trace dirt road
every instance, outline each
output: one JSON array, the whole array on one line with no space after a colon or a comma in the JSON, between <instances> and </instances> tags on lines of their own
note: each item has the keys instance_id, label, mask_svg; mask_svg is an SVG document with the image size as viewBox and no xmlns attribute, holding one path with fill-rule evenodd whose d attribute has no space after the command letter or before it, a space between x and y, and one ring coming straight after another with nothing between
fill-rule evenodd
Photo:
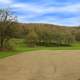
<instances>
[{"instance_id":1,"label":"dirt road","mask_svg":"<svg viewBox=\"0 0 80 80\"><path fill-rule=\"evenodd\" d=\"M20 54L13 56L8 57L3 59L0 59L0 80L80 80L80 51L78 50L79 51L75 50L71 51L72 50L65 50L61 51L63 50L53 51L47 50L44 50L40 51L34 51Z\"/></svg>"}]
</instances>

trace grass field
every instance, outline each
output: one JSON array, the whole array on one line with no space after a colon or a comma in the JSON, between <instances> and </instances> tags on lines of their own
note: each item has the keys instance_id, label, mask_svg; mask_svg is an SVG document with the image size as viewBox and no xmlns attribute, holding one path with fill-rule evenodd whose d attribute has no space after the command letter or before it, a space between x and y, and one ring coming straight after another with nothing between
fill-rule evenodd
<instances>
[{"instance_id":1,"label":"grass field","mask_svg":"<svg viewBox=\"0 0 80 80\"><path fill-rule=\"evenodd\" d=\"M3 58L9 56L15 55L22 52L27 52L27 51L34 51L34 50L80 50L80 43L75 43L71 47L35 47L35 48L29 48L29 47L27 47L27 46L22 39L13 39L13 41L12 42L13 42L13 48L15 49L11 51L0 51L0 58ZM11 44L12 44L12 43Z\"/></svg>"}]
</instances>

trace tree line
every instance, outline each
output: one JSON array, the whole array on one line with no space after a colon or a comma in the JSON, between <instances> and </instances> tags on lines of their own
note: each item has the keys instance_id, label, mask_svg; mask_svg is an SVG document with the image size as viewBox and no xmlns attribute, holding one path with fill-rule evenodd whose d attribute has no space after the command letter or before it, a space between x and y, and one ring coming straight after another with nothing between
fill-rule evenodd
<instances>
[{"instance_id":1,"label":"tree line","mask_svg":"<svg viewBox=\"0 0 80 80\"><path fill-rule=\"evenodd\" d=\"M23 31L22 32L26 31L25 32L25 34L24 38L27 45L31 47L40 46L49 46L47 47L52 46L71 46L73 42L74 44L75 40L76 42L75 35L73 35L71 31L67 28L62 26L63 27L59 26L52 25L46 24L27 24L29 25L25 25L23 26L25 30Z\"/></svg>"},{"instance_id":2,"label":"tree line","mask_svg":"<svg viewBox=\"0 0 80 80\"><path fill-rule=\"evenodd\" d=\"M20 30L19 30L18 34L22 35L17 37L19 37L25 39L25 44L26 42L27 46L31 47L42 46L48 46L46 47L53 46L51 47L56 46L72 46L73 43L76 42L80 41L80 27L68 27L55 25L47 24L38 24L34 23L36 24L19 24L19 26Z\"/></svg>"}]
</instances>

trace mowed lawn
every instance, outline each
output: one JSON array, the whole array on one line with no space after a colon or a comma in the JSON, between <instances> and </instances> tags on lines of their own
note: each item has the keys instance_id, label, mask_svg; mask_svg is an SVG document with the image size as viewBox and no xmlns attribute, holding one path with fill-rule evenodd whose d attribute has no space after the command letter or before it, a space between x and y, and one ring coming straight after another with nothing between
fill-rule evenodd
<instances>
[{"instance_id":1,"label":"mowed lawn","mask_svg":"<svg viewBox=\"0 0 80 80\"><path fill-rule=\"evenodd\" d=\"M7 57L7 58L0 59L0 80L80 80L80 50L73 50L75 51L71 50L41 50L39 51L33 51L29 52L25 53L27 52L23 52L20 54L16 55Z\"/></svg>"},{"instance_id":2,"label":"mowed lawn","mask_svg":"<svg viewBox=\"0 0 80 80\"><path fill-rule=\"evenodd\" d=\"M5 57L14 55L19 54L23 52L25 52L37 50L80 50L80 42L75 43L70 47L39 47L31 48L27 47L27 44L25 44L23 39L14 39L11 41L11 45L12 45L14 50L8 51L0 51L0 58L4 58Z\"/></svg>"}]
</instances>

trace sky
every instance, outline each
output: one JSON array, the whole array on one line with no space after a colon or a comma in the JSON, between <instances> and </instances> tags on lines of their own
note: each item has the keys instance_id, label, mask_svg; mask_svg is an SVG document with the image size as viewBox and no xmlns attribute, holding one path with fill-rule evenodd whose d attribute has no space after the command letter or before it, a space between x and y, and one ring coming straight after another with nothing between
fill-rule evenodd
<instances>
[{"instance_id":1,"label":"sky","mask_svg":"<svg viewBox=\"0 0 80 80\"><path fill-rule=\"evenodd\" d=\"M43 23L54 24L58 25L73 26L79 26L80 24L80 0L0 0L0 8L10 8L11 10L14 14L15 15L18 17L18 21L24 23Z\"/></svg>"}]
</instances>

